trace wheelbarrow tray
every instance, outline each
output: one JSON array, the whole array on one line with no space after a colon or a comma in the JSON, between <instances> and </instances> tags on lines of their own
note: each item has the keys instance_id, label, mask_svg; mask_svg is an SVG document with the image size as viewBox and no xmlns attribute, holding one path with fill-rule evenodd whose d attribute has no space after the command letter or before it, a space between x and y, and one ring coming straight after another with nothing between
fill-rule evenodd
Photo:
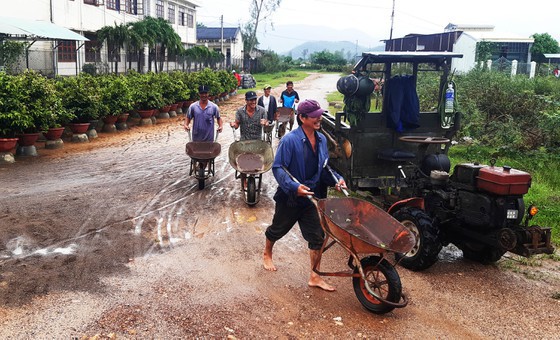
<instances>
[{"instance_id":1,"label":"wheelbarrow tray","mask_svg":"<svg viewBox=\"0 0 560 340\"><path fill-rule=\"evenodd\" d=\"M356 254L384 253L386 252L407 253L415 246L415 236L403 225L382 209L364 200L350 197L346 198L331 198L318 200L317 205L323 228L327 234Z\"/></svg>"},{"instance_id":2,"label":"wheelbarrow tray","mask_svg":"<svg viewBox=\"0 0 560 340\"><path fill-rule=\"evenodd\" d=\"M278 113L277 118L278 122L280 122L284 123L289 121L291 116L293 112L293 110L292 108L284 107L279 107L277 110Z\"/></svg>"},{"instance_id":3,"label":"wheelbarrow tray","mask_svg":"<svg viewBox=\"0 0 560 340\"><path fill-rule=\"evenodd\" d=\"M237 171L244 174L253 175L261 174L271 169L274 159L273 151L271 146L269 143L259 140L244 140L242 141L237 141L231 144L229 148L229 153L228 153L230 165Z\"/></svg>"},{"instance_id":4,"label":"wheelbarrow tray","mask_svg":"<svg viewBox=\"0 0 560 340\"><path fill-rule=\"evenodd\" d=\"M199 141L201 142L188 142L186 145L186 154L193 159L202 160L208 160L216 158L221 152L221 144L214 142L205 142Z\"/></svg>"}]
</instances>

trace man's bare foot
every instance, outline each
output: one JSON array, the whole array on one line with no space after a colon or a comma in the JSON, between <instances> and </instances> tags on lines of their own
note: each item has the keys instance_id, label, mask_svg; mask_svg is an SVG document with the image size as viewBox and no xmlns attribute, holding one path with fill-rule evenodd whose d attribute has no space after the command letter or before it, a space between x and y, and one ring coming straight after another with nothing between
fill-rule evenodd
<instances>
[{"instance_id":1,"label":"man's bare foot","mask_svg":"<svg viewBox=\"0 0 560 340\"><path fill-rule=\"evenodd\" d=\"M337 291L335 290L337 289L333 286L332 286L319 277L320 278L311 278L308 283L309 286L312 287L317 287L329 292Z\"/></svg>"},{"instance_id":2,"label":"man's bare foot","mask_svg":"<svg viewBox=\"0 0 560 340\"><path fill-rule=\"evenodd\" d=\"M263 257L263 264L265 269L269 271L277 271L277 268L274 266L272 258L270 255L264 254Z\"/></svg>"}]
</instances>

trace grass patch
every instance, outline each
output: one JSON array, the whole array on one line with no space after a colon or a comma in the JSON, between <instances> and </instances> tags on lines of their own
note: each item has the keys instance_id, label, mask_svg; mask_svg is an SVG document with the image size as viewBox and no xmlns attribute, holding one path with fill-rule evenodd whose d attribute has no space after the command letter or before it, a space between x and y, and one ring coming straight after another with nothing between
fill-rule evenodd
<instances>
[{"instance_id":1,"label":"grass patch","mask_svg":"<svg viewBox=\"0 0 560 340\"><path fill-rule=\"evenodd\" d=\"M290 70L274 73L264 73L252 74L256 81L256 89L262 89L265 84L270 84L273 88L279 86L285 86L286 81L290 80L294 82L302 80L309 76L309 71L290 69ZM244 88L243 93L249 90Z\"/></svg>"},{"instance_id":2,"label":"grass patch","mask_svg":"<svg viewBox=\"0 0 560 340\"><path fill-rule=\"evenodd\" d=\"M343 110L340 108L336 108L335 106L331 106L330 103L334 103L339 104L342 108L344 104L343 99L344 101L344 95L337 91L336 92L332 92L328 93L326 99L329 104L328 108L329 112L332 116L335 116L336 112L340 112Z\"/></svg>"}]
</instances>

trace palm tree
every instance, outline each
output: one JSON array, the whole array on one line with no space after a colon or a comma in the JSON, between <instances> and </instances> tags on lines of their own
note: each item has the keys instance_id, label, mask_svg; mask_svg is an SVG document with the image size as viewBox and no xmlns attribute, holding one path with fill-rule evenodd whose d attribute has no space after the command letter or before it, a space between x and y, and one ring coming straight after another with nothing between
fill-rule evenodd
<instances>
[{"instance_id":1,"label":"palm tree","mask_svg":"<svg viewBox=\"0 0 560 340\"><path fill-rule=\"evenodd\" d=\"M140 74L142 72L144 57L144 45L145 43L144 38L146 35L146 26L144 21L137 21L132 23L128 23L129 38L128 41L128 47L130 51L135 50L137 57L137 70ZM129 69L132 69L131 60L129 62Z\"/></svg>"},{"instance_id":2,"label":"palm tree","mask_svg":"<svg viewBox=\"0 0 560 340\"><path fill-rule=\"evenodd\" d=\"M125 45L129 38L128 29L123 23L119 25L115 24L115 26L105 26L97 31L98 37L101 42L106 42L106 46L108 51L108 57L113 56L113 58L115 65L114 69L116 74L118 71L118 62L120 55L120 51Z\"/></svg>"}]
</instances>

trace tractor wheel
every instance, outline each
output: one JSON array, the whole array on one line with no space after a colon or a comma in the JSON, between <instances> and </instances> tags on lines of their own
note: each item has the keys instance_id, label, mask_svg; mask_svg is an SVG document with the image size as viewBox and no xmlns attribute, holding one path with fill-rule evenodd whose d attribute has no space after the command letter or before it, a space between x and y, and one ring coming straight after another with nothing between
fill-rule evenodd
<instances>
[{"instance_id":1,"label":"tractor wheel","mask_svg":"<svg viewBox=\"0 0 560 340\"><path fill-rule=\"evenodd\" d=\"M501 259L501 258L506 251L496 248L485 245L474 244L470 243L466 243L459 246L463 253L463 257L472 261L478 262L482 264L491 264L496 262Z\"/></svg>"},{"instance_id":2,"label":"tractor wheel","mask_svg":"<svg viewBox=\"0 0 560 340\"><path fill-rule=\"evenodd\" d=\"M366 287L366 282L374 293L380 298L386 301L394 303L398 303L401 299L402 285L398 274L394 267L386 260L376 256L369 256L360 261L366 280L361 277L353 277L353 283L354 291L361 304L369 311L378 314L383 314L392 311L395 307L380 300L370 293ZM354 273L359 273L357 265L354 269Z\"/></svg>"},{"instance_id":3,"label":"tractor wheel","mask_svg":"<svg viewBox=\"0 0 560 340\"><path fill-rule=\"evenodd\" d=\"M395 257L399 264L408 269L415 271L420 271L428 268L438 261L438 255L442 247L441 241L439 235L439 229L433 225L432 220L423 210L411 207L404 207L393 214L394 218L398 220L414 234L416 238L416 244L407 254L396 253Z\"/></svg>"}]
</instances>

